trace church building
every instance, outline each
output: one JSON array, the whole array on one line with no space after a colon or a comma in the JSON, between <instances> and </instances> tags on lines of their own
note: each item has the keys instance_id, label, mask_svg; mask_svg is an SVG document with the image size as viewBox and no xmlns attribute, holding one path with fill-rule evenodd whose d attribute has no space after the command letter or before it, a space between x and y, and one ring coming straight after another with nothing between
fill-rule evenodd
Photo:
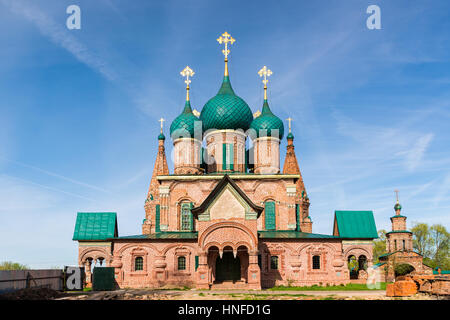
<instances>
[{"instance_id":1,"label":"church building","mask_svg":"<svg viewBox=\"0 0 450 320\"><path fill-rule=\"evenodd\" d=\"M258 72L264 83L264 98L261 112L253 112L247 103L234 92L228 70L229 49L235 40L226 32L219 37L218 42L224 45L225 69L222 82L216 95L209 99L200 112L192 109L189 93L193 70L187 66L181 73L186 79L186 100L180 115L173 120L170 127L170 137L173 144L173 172L169 171L166 156L163 123L161 118L161 132L157 138L158 150L147 196L141 234L119 236L116 212L78 212L73 240L79 243L78 261L80 266L86 266L87 281L90 281L92 266L97 263L115 268L115 279L119 287L178 287L187 286L200 289L219 288L238 288L259 289L282 285L309 285L344 284L352 282L347 264L349 257L357 257L363 271L372 265L373 239L378 236L372 211L334 211L333 233L329 235L313 233L313 221L309 212L310 202L294 149L294 136L289 118L284 165L280 164L280 144L285 134L284 122L270 109L267 94L268 77L273 73L265 66Z\"/></svg>"}]
</instances>

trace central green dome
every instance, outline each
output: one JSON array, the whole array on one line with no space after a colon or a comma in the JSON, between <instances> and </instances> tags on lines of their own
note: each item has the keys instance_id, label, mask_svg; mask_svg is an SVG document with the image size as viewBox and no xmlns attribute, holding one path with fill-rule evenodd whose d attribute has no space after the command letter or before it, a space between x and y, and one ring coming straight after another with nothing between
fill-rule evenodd
<instances>
[{"instance_id":1,"label":"central green dome","mask_svg":"<svg viewBox=\"0 0 450 320\"><path fill-rule=\"evenodd\" d=\"M248 130L253 119L253 115L251 109L244 100L235 94L231 86L229 76L224 76L223 82L216 96L215 96L208 101L203 108L200 115L200 119L203 123L203 130L205 131L209 129L241 129L245 131Z\"/></svg>"}]
</instances>

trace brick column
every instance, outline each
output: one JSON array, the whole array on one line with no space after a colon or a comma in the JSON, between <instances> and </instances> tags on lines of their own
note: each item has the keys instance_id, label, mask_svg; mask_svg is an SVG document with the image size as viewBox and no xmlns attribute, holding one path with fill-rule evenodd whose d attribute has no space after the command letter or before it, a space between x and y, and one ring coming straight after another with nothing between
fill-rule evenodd
<instances>
[{"instance_id":1,"label":"brick column","mask_svg":"<svg viewBox=\"0 0 450 320\"><path fill-rule=\"evenodd\" d=\"M207 252L200 252L199 255L199 265L196 272L196 288L199 289L209 289L208 274L208 265L207 260L208 256Z\"/></svg>"},{"instance_id":2,"label":"brick column","mask_svg":"<svg viewBox=\"0 0 450 320\"><path fill-rule=\"evenodd\" d=\"M260 269L258 263L258 251L250 251L249 254L248 278L248 287L251 289L260 290L261 288L261 274Z\"/></svg>"}]
</instances>

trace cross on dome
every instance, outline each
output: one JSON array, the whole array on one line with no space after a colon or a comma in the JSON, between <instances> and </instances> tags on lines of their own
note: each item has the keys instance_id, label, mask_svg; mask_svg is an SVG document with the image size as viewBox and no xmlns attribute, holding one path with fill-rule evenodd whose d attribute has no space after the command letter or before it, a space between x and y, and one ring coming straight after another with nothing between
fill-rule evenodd
<instances>
[{"instance_id":1,"label":"cross on dome","mask_svg":"<svg viewBox=\"0 0 450 320\"><path fill-rule=\"evenodd\" d=\"M228 55L230 52L230 50L228 48L228 43L233 44L235 41L235 39L231 37L231 35L226 32L224 32L217 40L220 44L224 43L225 47L222 51L225 57L225 70L224 75L227 76L228 76L228 64L227 66L228 60Z\"/></svg>"},{"instance_id":2,"label":"cross on dome","mask_svg":"<svg viewBox=\"0 0 450 320\"><path fill-rule=\"evenodd\" d=\"M230 50L228 48L228 43L233 44L235 41L235 39L231 37L231 35L226 32L224 32L217 40L220 44L224 43L225 45L225 49L222 50L223 55L224 53L225 59L226 61L228 56L228 55L230 52Z\"/></svg>"},{"instance_id":3,"label":"cross on dome","mask_svg":"<svg viewBox=\"0 0 450 320\"><path fill-rule=\"evenodd\" d=\"M186 95L186 101L189 101L189 92L190 86L188 85L192 82L191 81L189 78L193 76L196 73L188 66L187 66L180 72L181 76L186 77L186 80L183 82L185 82L187 86L186 87L187 92Z\"/></svg>"},{"instance_id":4,"label":"cross on dome","mask_svg":"<svg viewBox=\"0 0 450 320\"><path fill-rule=\"evenodd\" d=\"M286 119L288 121L289 133L291 133L291 121L294 120L290 117Z\"/></svg>"},{"instance_id":5,"label":"cross on dome","mask_svg":"<svg viewBox=\"0 0 450 320\"><path fill-rule=\"evenodd\" d=\"M160 123L161 129L161 133L163 133L163 122L166 121L165 119L161 118L158 120Z\"/></svg>"},{"instance_id":6,"label":"cross on dome","mask_svg":"<svg viewBox=\"0 0 450 320\"><path fill-rule=\"evenodd\" d=\"M271 76L273 73L272 71L265 66L258 72L258 73L260 77L264 77L264 79L262 81L264 85L264 99L267 100L267 86L268 80L267 78Z\"/></svg>"}]
</instances>

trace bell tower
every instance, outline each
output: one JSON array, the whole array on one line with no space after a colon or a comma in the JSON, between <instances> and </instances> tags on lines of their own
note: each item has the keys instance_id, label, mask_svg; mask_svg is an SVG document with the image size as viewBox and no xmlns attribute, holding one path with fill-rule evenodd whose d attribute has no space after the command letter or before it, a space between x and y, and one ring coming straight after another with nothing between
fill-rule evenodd
<instances>
[{"instance_id":1,"label":"bell tower","mask_svg":"<svg viewBox=\"0 0 450 320\"><path fill-rule=\"evenodd\" d=\"M402 206L400 204L398 198L398 190L395 190L397 200L394 207L395 215L390 218L392 225L392 230L386 234L387 240L386 244L387 248L386 248L389 253L400 251L413 251L412 236L412 232L408 231L406 227L406 216L401 215Z\"/></svg>"}]
</instances>

